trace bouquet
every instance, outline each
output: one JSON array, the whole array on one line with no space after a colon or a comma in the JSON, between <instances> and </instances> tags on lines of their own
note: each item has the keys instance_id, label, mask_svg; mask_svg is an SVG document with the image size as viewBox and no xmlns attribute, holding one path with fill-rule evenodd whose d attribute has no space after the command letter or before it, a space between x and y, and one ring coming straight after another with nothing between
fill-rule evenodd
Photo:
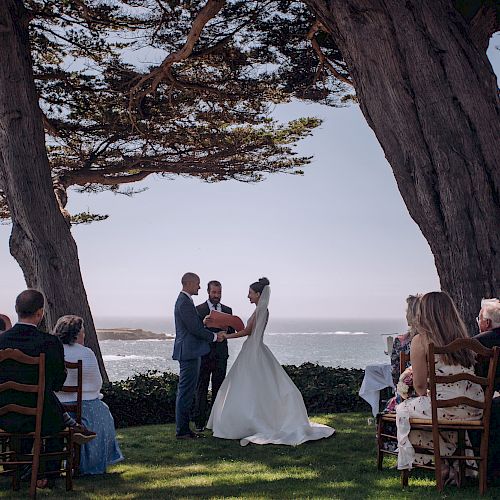
<instances>
[{"instance_id":1,"label":"bouquet","mask_svg":"<svg viewBox=\"0 0 500 500\"><path fill-rule=\"evenodd\" d=\"M402 399L407 399L411 396L413 387L413 375L412 368L410 365L400 376L399 381L396 388L397 393L401 396Z\"/></svg>"},{"instance_id":2,"label":"bouquet","mask_svg":"<svg viewBox=\"0 0 500 500\"><path fill-rule=\"evenodd\" d=\"M396 395L388 401L385 412L390 413L394 413L397 405L403 401L414 395L413 384L413 375L412 368L410 365L400 376L399 381L396 387Z\"/></svg>"}]
</instances>

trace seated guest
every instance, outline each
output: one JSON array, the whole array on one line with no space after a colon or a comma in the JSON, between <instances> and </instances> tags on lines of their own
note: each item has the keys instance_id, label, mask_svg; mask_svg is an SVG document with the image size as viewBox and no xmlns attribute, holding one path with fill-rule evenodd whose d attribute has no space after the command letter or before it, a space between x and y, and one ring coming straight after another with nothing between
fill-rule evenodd
<instances>
[{"instance_id":1,"label":"seated guest","mask_svg":"<svg viewBox=\"0 0 500 500\"><path fill-rule=\"evenodd\" d=\"M398 445L398 469L410 469L413 463L424 464L432 461L432 456L415 453L413 444L433 449L433 440L431 432L414 430L410 431L409 418L420 418L429 419L431 415L431 401L428 392L428 347L431 342L438 346L444 346L456 339L469 338L466 328L451 298L444 292L430 292L421 297L416 320L416 334L412 339L410 354L413 373L413 384L418 397L408 399L396 406ZM475 355L470 351L466 349L448 355L436 355L435 369L445 376L462 373L474 373ZM477 401L484 401L484 394L481 386L465 380L450 384L437 384L437 391L443 400L464 396ZM474 420L481 417L482 410L464 405L438 409L438 418L445 418L449 420ZM441 455L450 456L455 452L457 444L457 432L445 432L440 437ZM443 473L445 482L458 483L458 476L455 464L443 461ZM470 444L467 436L466 441Z\"/></svg>"},{"instance_id":2,"label":"seated guest","mask_svg":"<svg viewBox=\"0 0 500 500\"><path fill-rule=\"evenodd\" d=\"M496 346L500 346L500 301L497 299L484 299L481 303L481 309L477 321L479 327L480 333L474 337L482 343L485 347L490 348ZM494 397L492 403L490 426L488 463L488 477L489 481L500 484L500 397ZM498 365L495 380L495 391L500 392L500 364Z\"/></svg>"},{"instance_id":3,"label":"seated guest","mask_svg":"<svg viewBox=\"0 0 500 500\"><path fill-rule=\"evenodd\" d=\"M101 400L102 396L100 392L102 385L102 380L96 357L92 350L84 346L84 327L82 318L72 315L68 315L59 318L53 332L63 343L65 360L71 362L82 360L83 381L82 424L93 429L97 435L96 439L82 447L81 452L80 473L85 474L102 474L106 472L107 466L122 461L123 457L116 439L114 421L107 405ZM75 395L71 393L58 392L57 395L62 403L75 403ZM77 385L77 375L76 370L70 370L67 380L67 385Z\"/></svg>"},{"instance_id":4,"label":"seated guest","mask_svg":"<svg viewBox=\"0 0 500 500\"><path fill-rule=\"evenodd\" d=\"M414 395L412 383L412 375L409 361L406 365L406 369L403 375L400 372L400 353L403 352L409 355L410 351L411 341L415 333L415 322L421 295L409 295L406 300L407 304L406 316L408 327L408 331L404 334L399 336L394 339L391 355L391 372L395 389L395 394L387 403L384 412L394 413L397 404L401 403L405 399ZM396 429L388 426L387 430L392 434L395 434ZM402 388L407 389L403 395ZM391 440L390 444L394 444Z\"/></svg>"},{"instance_id":5,"label":"seated guest","mask_svg":"<svg viewBox=\"0 0 500 500\"><path fill-rule=\"evenodd\" d=\"M6 330L8 330L12 328L12 325L10 320L9 317L3 314L0 314L0 333Z\"/></svg>"},{"instance_id":6,"label":"seated guest","mask_svg":"<svg viewBox=\"0 0 500 500\"><path fill-rule=\"evenodd\" d=\"M414 324L418 308L418 303L422 295L418 294L416 295L409 295L406 300L407 303L406 316L408 327L408 331L404 334L398 336L394 339L391 356L391 371L393 380L395 387L398 384L400 375L400 352L410 353L411 340L415 333L415 328Z\"/></svg>"},{"instance_id":7,"label":"seated guest","mask_svg":"<svg viewBox=\"0 0 500 500\"><path fill-rule=\"evenodd\" d=\"M59 339L41 331L37 328L44 315L44 296L36 290L30 289L24 291L17 297L15 306L19 321L11 328L0 335L0 349L18 349L27 355L35 357L45 353L45 390L42 423L42 434L47 435L54 435L65 428L62 407L54 392L60 390L66 378L63 347ZM0 383L14 381L25 384L36 384L38 379L38 367L34 365L21 365L11 360L2 362L2 368L0 372ZM0 416L0 428L10 432L26 433L35 431L35 416L24 415L13 413L7 413ZM5 391L0 394L0 406L11 404L17 404L30 407L36 407L36 394ZM45 452L59 451L62 449L61 439L46 439ZM47 472L59 469L59 462L48 461L46 465ZM27 440L21 444L23 453L29 452L33 443ZM47 480L43 479L38 482L39 487L47 487Z\"/></svg>"}]
</instances>

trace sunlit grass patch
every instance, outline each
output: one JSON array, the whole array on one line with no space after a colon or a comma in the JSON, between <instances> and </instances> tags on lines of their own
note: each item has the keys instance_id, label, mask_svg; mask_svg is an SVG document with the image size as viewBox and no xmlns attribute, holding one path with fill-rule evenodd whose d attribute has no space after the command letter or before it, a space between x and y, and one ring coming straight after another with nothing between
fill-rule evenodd
<instances>
[{"instance_id":1,"label":"sunlit grass patch","mask_svg":"<svg viewBox=\"0 0 500 500\"><path fill-rule=\"evenodd\" d=\"M391 458L384 460L384 470L380 472L376 470L376 453L375 426L367 424L368 414L351 413L314 416L314 421L334 426L338 431L333 437L293 447L266 445L241 447L238 441L215 439L208 432L204 439L189 441L175 440L175 430L173 425L121 429L118 434L126 460L112 467L106 476L76 478L74 492L65 493L62 482L54 491L40 491L40 498L61 499L65 498L104 499L186 499L201 498L214 499L332 499L439 499L444 498L477 499L478 493L477 483L461 489L449 486L443 496L436 491L432 474L420 470L410 477L410 488L401 489L399 472L395 468L395 460ZM3 478L0 483L0 498L25 498L28 490L25 486L18 495L10 492L8 483ZM500 498L500 488L490 489L485 498Z\"/></svg>"}]
</instances>

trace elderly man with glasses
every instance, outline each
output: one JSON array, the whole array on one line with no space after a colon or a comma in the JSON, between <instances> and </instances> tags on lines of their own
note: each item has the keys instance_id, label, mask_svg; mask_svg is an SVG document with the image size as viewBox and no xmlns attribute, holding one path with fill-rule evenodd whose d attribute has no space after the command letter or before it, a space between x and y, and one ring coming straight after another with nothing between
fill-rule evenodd
<instances>
[{"instance_id":1,"label":"elderly man with glasses","mask_svg":"<svg viewBox=\"0 0 500 500\"><path fill-rule=\"evenodd\" d=\"M483 299L481 303L481 310L476 320L478 324L480 333L473 337L480 341L485 347L490 348L496 346L500 346L500 300L496 299ZM500 389L500 366L498 366L495 380L495 388L497 395L493 400L490 427L490 432L488 464L488 480L495 484L500 484L500 397L497 396Z\"/></svg>"}]
</instances>

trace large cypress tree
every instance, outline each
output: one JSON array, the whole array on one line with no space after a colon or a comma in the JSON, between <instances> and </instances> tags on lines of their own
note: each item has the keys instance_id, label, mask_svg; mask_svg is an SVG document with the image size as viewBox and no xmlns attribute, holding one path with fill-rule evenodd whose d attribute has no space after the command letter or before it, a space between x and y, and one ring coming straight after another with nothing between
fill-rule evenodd
<instances>
[{"instance_id":1,"label":"large cypress tree","mask_svg":"<svg viewBox=\"0 0 500 500\"><path fill-rule=\"evenodd\" d=\"M27 285L44 291L47 299L47 327L51 328L59 316L70 313L82 315L86 325L86 342L95 352L105 373L80 271L76 246L70 231L70 222L86 222L106 217L92 214L68 214L65 209L69 186L91 191L109 189L119 193L123 188L152 174L165 176L190 175L211 182L228 179L255 182L274 172L300 173L300 169L310 158L296 157L293 146L320 122L316 119L302 118L286 124L275 123L269 117L271 106L290 98L277 84L276 75L263 69L266 57L251 46L252 31L244 27L259 18L258 3L237 2L224 13L224 25L205 25L225 2L210 2L206 9L201 2L150 2L146 0L124 3L54 0L0 0L0 62L0 183L1 213L12 220L10 251L23 270ZM139 64L136 51L162 50L167 62L158 69Z\"/></svg>"}]
</instances>

